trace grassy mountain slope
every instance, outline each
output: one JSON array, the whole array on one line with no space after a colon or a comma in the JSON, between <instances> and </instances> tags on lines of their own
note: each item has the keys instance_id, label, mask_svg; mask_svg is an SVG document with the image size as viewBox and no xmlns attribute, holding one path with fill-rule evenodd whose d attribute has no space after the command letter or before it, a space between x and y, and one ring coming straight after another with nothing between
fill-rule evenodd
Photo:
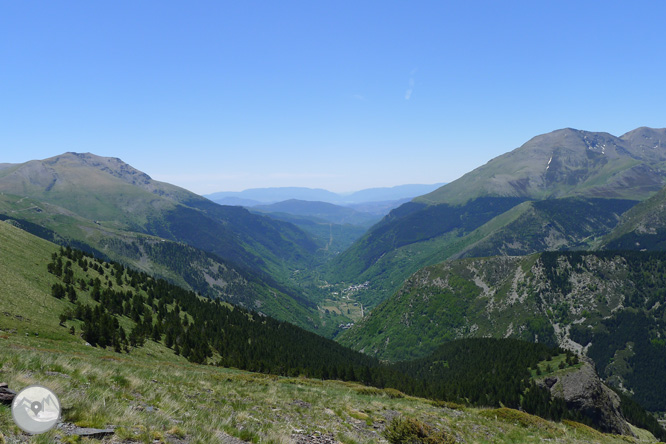
<instances>
[{"instance_id":1,"label":"grassy mountain slope","mask_svg":"<svg viewBox=\"0 0 666 444\"><path fill-rule=\"evenodd\" d=\"M343 365L378 365L374 360L344 348L336 343L287 323L282 322L198 296L194 293L144 274L125 268L118 264L111 264L62 248L28 233L8 222L1 222L0 227L0 258L2 262L2 308L9 321L3 324L13 330L35 326L34 332L68 342L73 342L65 335L71 326L86 338L85 316L82 320L77 313L78 307L87 305L101 308L120 321L120 325L128 330L148 323L150 328L143 333L159 344L171 329L183 338L175 337L171 349L180 344L185 357L184 344L191 335L197 335L197 345L208 345L219 350L218 359L239 359L250 366L259 361L269 363L273 356L288 356L295 351L298 356L281 371L296 370L311 371L316 367L312 362L323 363L329 358ZM174 316L190 320L191 326L185 322L176 329L172 324ZM67 290L67 297L57 297L54 288L62 284ZM306 349L312 341L321 355L309 354ZM235 347L247 350L247 356L238 356ZM300 341L284 341L285 335L289 338L300 336ZM239 344L234 335L244 339ZM94 324L102 318L91 318ZM70 290L75 296L68 300ZM217 322L209 316L218 316ZM159 340L154 334L160 332ZM132 343L133 350L139 347Z\"/></svg>"},{"instance_id":2,"label":"grassy mountain slope","mask_svg":"<svg viewBox=\"0 0 666 444\"><path fill-rule=\"evenodd\" d=\"M471 199L483 196L513 196L539 200L548 198L574 196L613 198L643 200L659 190L664 183L666 172L663 163L666 159L666 129L639 128L618 138L609 134L583 131L568 128L535 137L519 148L496 158L459 179L415 200L432 205L442 203L461 204Z\"/></svg>"},{"instance_id":3,"label":"grassy mountain slope","mask_svg":"<svg viewBox=\"0 0 666 444\"><path fill-rule=\"evenodd\" d=\"M510 222L503 224L499 221L490 221L488 225L495 225L501 228L493 230L488 227L483 227L479 230L491 233L452 257L480 257L496 255L506 255L511 256L531 254L540 251L572 250L589 249L597 247L602 238L617 225L621 215L638 203L633 200L564 198L527 202L500 216L503 220L510 218Z\"/></svg>"},{"instance_id":4,"label":"grassy mountain slope","mask_svg":"<svg viewBox=\"0 0 666 444\"><path fill-rule=\"evenodd\" d=\"M610 250L616 249L633 250L666 250L666 187L647 200L642 202L623 215L622 220L615 229L605 237L602 248Z\"/></svg>"},{"instance_id":5,"label":"grassy mountain slope","mask_svg":"<svg viewBox=\"0 0 666 444\"><path fill-rule=\"evenodd\" d=\"M409 278L398 292L340 338L341 343L383 359L400 360L425 356L443 342L466 337L509 337L560 345L586 353L595 360L600 374L619 387L626 387L634 391L636 398L653 410L666 410L666 377L659 369L666 369L666 349L663 345L666 329L662 290L666 284L666 253L582 253L545 253L522 257L496 257L450 261L422 269Z\"/></svg>"},{"instance_id":6,"label":"grassy mountain slope","mask_svg":"<svg viewBox=\"0 0 666 444\"><path fill-rule=\"evenodd\" d=\"M514 410L469 408L407 396L395 390L370 388L356 383L303 378L288 378L192 364L159 341L147 340L144 346L132 347L130 353L114 353L110 349L86 346L78 334L69 334L69 326L86 329L76 320L65 320L66 328L59 325L58 315L73 305L66 299L56 299L50 295L50 288L62 280L47 271L46 264L59 254L58 247L5 223L0 223L0 310L0 370L12 389L18 390L32 384L44 384L55 391L64 407L62 419L66 425L44 435L28 438L26 442L45 443L61 440L76 427L115 427L114 440L148 442L234 442L233 437L254 442L282 442L325 439L335 439L345 442L376 442L387 425L398 427L392 420L400 415L425 426L434 436L433 426L441 432L438 436L463 438L467 441L523 442L560 437L560 442L657 442L648 432L633 428L639 438L617 438L571 422L555 424ZM90 266L86 271L73 262L74 279L97 276L106 283L112 270L119 274L112 277L115 290L137 291L132 281L138 277L83 257ZM0 439L25 442L26 438L14 424L8 407L0 406ZM153 316L153 322L165 308L172 313L177 303L182 308L180 316L195 322L200 315L191 303L177 299L159 307ZM77 289L79 302L95 305L90 291ZM120 326L130 329L133 324L132 316L117 314ZM252 319L241 315L234 322L244 322L262 328ZM149 313L145 312L134 319L145 325ZM195 331L204 324L193 323L191 328ZM156 304L160 297L156 301L144 300L143 304ZM327 342L321 338L309 336L316 341ZM287 348L301 345L284 343Z\"/></svg>"},{"instance_id":7,"label":"grassy mountain slope","mask_svg":"<svg viewBox=\"0 0 666 444\"><path fill-rule=\"evenodd\" d=\"M336 441L348 444L377 443L387 426L396 418L407 418L417 424L425 424L468 442L491 442L501 444L555 440L562 443L656 443L656 439L648 431L632 428L639 438L604 434L576 422L555 423L512 409L448 408L426 400L378 390L374 392L359 384L299 378L281 378L229 369L191 364L181 359L163 358L157 350L119 360L113 353L85 347L76 347L74 356L62 354L60 348L42 339L11 336L4 343L7 348L0 357L3 374L10 387L18 389L34 384L46 385L55 391L66 410L63 422L84 427L106 427L112 424L116 426L114 439L127 442L176 442L182 444L232 442L267 442L272 443ZM8 442L21 439L25 442L45 444L67 439L64 429L57 429L46 434L28 438L13 424L9 407L0 406L0 436Z\"/></svg>"},{"instance_id":8,"label":"grassy mountain slope","mask_svg":"<svg viewBox=\"0 0 666 444\"><path fill-rule=\"evenodd\" d=\"M11 220L24 229L47 240L72 246L93 253L98 257L119 261L133 268L170 281L206 296L224 300L266 313L309 329L324 328L315 305L290 288L282 285L263 272L234 264L215 255L182 243L175 242L152 236L109 227L83 218L63 208L26 198L4 194L0 198L0 220Z\"/></svg>"},{"instance_id":9,"label":"grassy mountain slope","mask_svg":"<svg viewBox=\"0 0 666 444\"><path fill-rule=\"evenodd\" d=\"M539 251L584 249L598 246L602 237L618 224L620 215L637 203L629 200L568 198L521 202L519 198L479 198L459 207L452 207L445 204L425 207L418 203L410 203L393 212L332 262L330 279L357 282L371 281L371 287L358 299L368 306L374 306L395 292L406 278L424 266L452 258L531 254Z\"/></svg>"},{"instance_id":10,"label":"grassy mountain slope","mask_svg":"<svg viewBox=\"0 0 666 444\"><path fill-rule=\"evenodd\" d=\"M339 318L319 311L309 292L295 289L290 279L293 271L311 265L318 245L311 237L291 223L253 214L242 208L221 206L178 187L156 181L119 160L87 154L66 153L49 159L10 166L0 171L0 212L3 218L17 219L25 225L32 223L45 227L48 239L64 242L158 275L208 295L220 295L227 299L298 324L331 336L339 323L350 321L344 316ZM161 252L167 244L174 255L167 264ZM163 241L171 241L164 245L158 244ZM228 278L219 277L226 272Z\"/></svg>"},{"instance_id":11,"label":"grassy mountain slope","mask_svg":"<svg viewBox=\"0 0 666 444\"><path fill-rule=\"evenodd\" d=\"M249 268L277 271L283 267L285 262L307 261L308 255L317 248L310 239L293 225L253 215L241 208L221 206L181 188L152 180L149 176L114 158L106 158L88 154L68 153L48 159L32 161L0 170L0 192L26 197L63 208L81 217L98 223L102 226L155 235L171 240L182 241Z\"/></svg>"},{"instance_id":12,"label":"grassy mountain slope","mask_svg":"<svg viewBox=\"0 0 666 444\"><path fill-rule=\"evenodd\" d=\"M666 181L666 130L640 128L619 138L606 134L566 129L535 137L519 148L492 160L457 180L394 210L331 264L329 278L334 281L355 282L371 281L373 285L364 302L371 305L382 300L396 290L406 276L420 268L448 258L480 255L525 254L545 250L577 249L593 246L617 224L618 217L634 203L647 198L662 188ZM515 205L528 201L533 202L519 207Z\"/></svg>"}]
</instances>

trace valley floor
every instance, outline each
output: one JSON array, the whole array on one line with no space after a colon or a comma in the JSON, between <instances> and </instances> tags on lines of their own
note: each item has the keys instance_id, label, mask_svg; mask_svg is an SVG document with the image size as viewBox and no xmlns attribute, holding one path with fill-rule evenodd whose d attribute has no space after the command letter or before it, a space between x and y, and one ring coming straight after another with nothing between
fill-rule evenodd
<instances>
[{"instance_id":1,"label":"valley floor","mask_svg":"<svg viewBox=\"0 0 666 444\"><path fill-rule=\"evenodd\" d=\"M649 433L637 430L640 440L602 434L577 423L552 423L530 415L507 409L489 410L438 405L428 400L410 397L393 390L381 390L356 384L300 378L285 378L221 368L191 364L157 344L151 342L127 355L85 346L79 343L26 334L20 329L0 331L0 379L16 391L32 384L43 384L57 393L63 407L63 425L43 435L31 437L21 432L13 423L9 407L0 405L0 443L24 443L82 442L76 437L65 434L75 426L99 428L115 427L115 432L106 442L183 443L236 443L240 440L258 443L373 443L388 442L381 433L392 419L401 416L418 419L459 442L474 443L519 443L523 442L596 443L656 442Z\"/></svg>"}]
</instances>

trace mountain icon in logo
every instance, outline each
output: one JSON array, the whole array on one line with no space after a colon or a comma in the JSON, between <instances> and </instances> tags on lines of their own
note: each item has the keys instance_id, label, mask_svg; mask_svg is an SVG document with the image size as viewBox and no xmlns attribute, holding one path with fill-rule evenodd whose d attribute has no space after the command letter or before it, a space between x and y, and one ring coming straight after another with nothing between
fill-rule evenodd
<instances>
[{"instance_id":1,"label":"mountain icon in logo","mask_svg":"<svg viewBox=\"0 0 666 444\"><path fill-rule=\"evenodd\" d=\"M39 434L47 432L55 426L60 418L61 410L60 402L55 394L44 386L34 385L25 388L18 393L12 404L12 415L15 423L24 431L31 434Z\"/></svg>"}]
</instances>

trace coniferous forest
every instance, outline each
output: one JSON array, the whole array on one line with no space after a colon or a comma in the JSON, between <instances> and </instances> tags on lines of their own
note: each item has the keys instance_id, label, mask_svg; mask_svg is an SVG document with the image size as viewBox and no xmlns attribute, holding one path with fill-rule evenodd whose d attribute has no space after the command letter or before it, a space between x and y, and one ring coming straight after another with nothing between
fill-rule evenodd
<instances>
[{"instance_id":1,"label":"coniferous forest","mask_svg":"<svg viewBox=\"0 0 666 444\"><path fill-rule=\"evenodd\" d=\"M93 346L110 347L118 353L128 353L150 341L159 342L194 363L211 364L276 375L352 381L379 388L392 388L412 395L476 406L506 406L523 410L552 420L571 419L594 426L592 419L569 410L562 400L550 397L550 391L535 384L530 371L538 363L566 353L568 366L577 363L577 358L569 352L545 345L515 340L489 339L466 339L445 344L428 357L389 365L295 326L221 301L205 298L165 281L114 263L105 262L81 251L67 247L54 254L46 269L61 280L52 286L52 296L71 302L60 316L61 325ZM635 415L645 414L641 407L625 396L624 401Z\"/></svg>"}]
</instances>

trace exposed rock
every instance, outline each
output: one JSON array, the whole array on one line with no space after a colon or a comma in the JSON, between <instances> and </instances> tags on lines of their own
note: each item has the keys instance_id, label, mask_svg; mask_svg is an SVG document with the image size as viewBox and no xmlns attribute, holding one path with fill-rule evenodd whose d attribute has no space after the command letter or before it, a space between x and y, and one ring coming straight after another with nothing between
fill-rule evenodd
<instances>
[{"instance_id":1,"label":"exposed rock","mask_svg":"<svg viewBox=\"0 0 666 444\"><path fill-rule=\"evenodd\" d=\"M56 376L68 379L72 378L70 377L72 376L58 372L52 371L47 371L46 370L45 375L52 376Z\"/></svg>"},{"instance_id":2,"label":"exposed rock","mask_svg":"<svg viewBox=\"0 0 666 444\"><path fill-rule=\"evenodd\" d=\"M72 435L77 435L83 438L96 439L101 439L107 436L113 435L116 432L112 429L105 429L83 428L78 428L73 431Z\"/></svg>"},{"instance_id":3,"label":"exposed rock","mask_svg":"<svg viewBox=\"0 0 666 444\"><path fill-rule=\"evenodd\" d=\"M216 438L218 439L220 443L225 444L246 444L246 442L230 435L219 430L216 434Z\"/></svg>"},{"instance_id":4,"label":"exposed rock","mask_svg":"<svg viewBox=\"0 0 666 444\"><path fill-rule=\"evenodd\" d=\"M567 370L551 375L537 382L542 386L549 388L552 396L563 398L569 408L580 412L594 421L603 432L617 434L635 436L619 408L620 400L617 394L601 382L593 366L584 360L582 366L575 371Z\"/></svg>"},{"instance_id":5,"label":"exposed rock","mask_svg":"<svg viewBox=\"0 0 666 444\"><path fill-rule=\"evenodd\" d=\"M338 444L339 442L332 433L323 434L317 433L312 434L293 434L292 437L293 441L297 444Z\"/></svg>"},{"instance_id":6,"label":"exposed rock","mask_svg":"<svg viewBox=\"0 0 666 444\"><path fill-rule=\"evenodd\" d=\"M8 388L8 384L6 383L0 383L0 404L11 405L17 393L13 391Z\"/></svg>"},{"instance_id":7,"label":"exposed rock","mask_svg":"<svg viewBox=\"0 0 666 444\"><path fill-rule=\"evenodd\" d=\"M106 429L86 428L82 428L70 423L61 423L56 427L69 436L78 436L83 438L94 439L102 439L115 433L115 426L110 426Z\"/></svg>"}]
</instances>

